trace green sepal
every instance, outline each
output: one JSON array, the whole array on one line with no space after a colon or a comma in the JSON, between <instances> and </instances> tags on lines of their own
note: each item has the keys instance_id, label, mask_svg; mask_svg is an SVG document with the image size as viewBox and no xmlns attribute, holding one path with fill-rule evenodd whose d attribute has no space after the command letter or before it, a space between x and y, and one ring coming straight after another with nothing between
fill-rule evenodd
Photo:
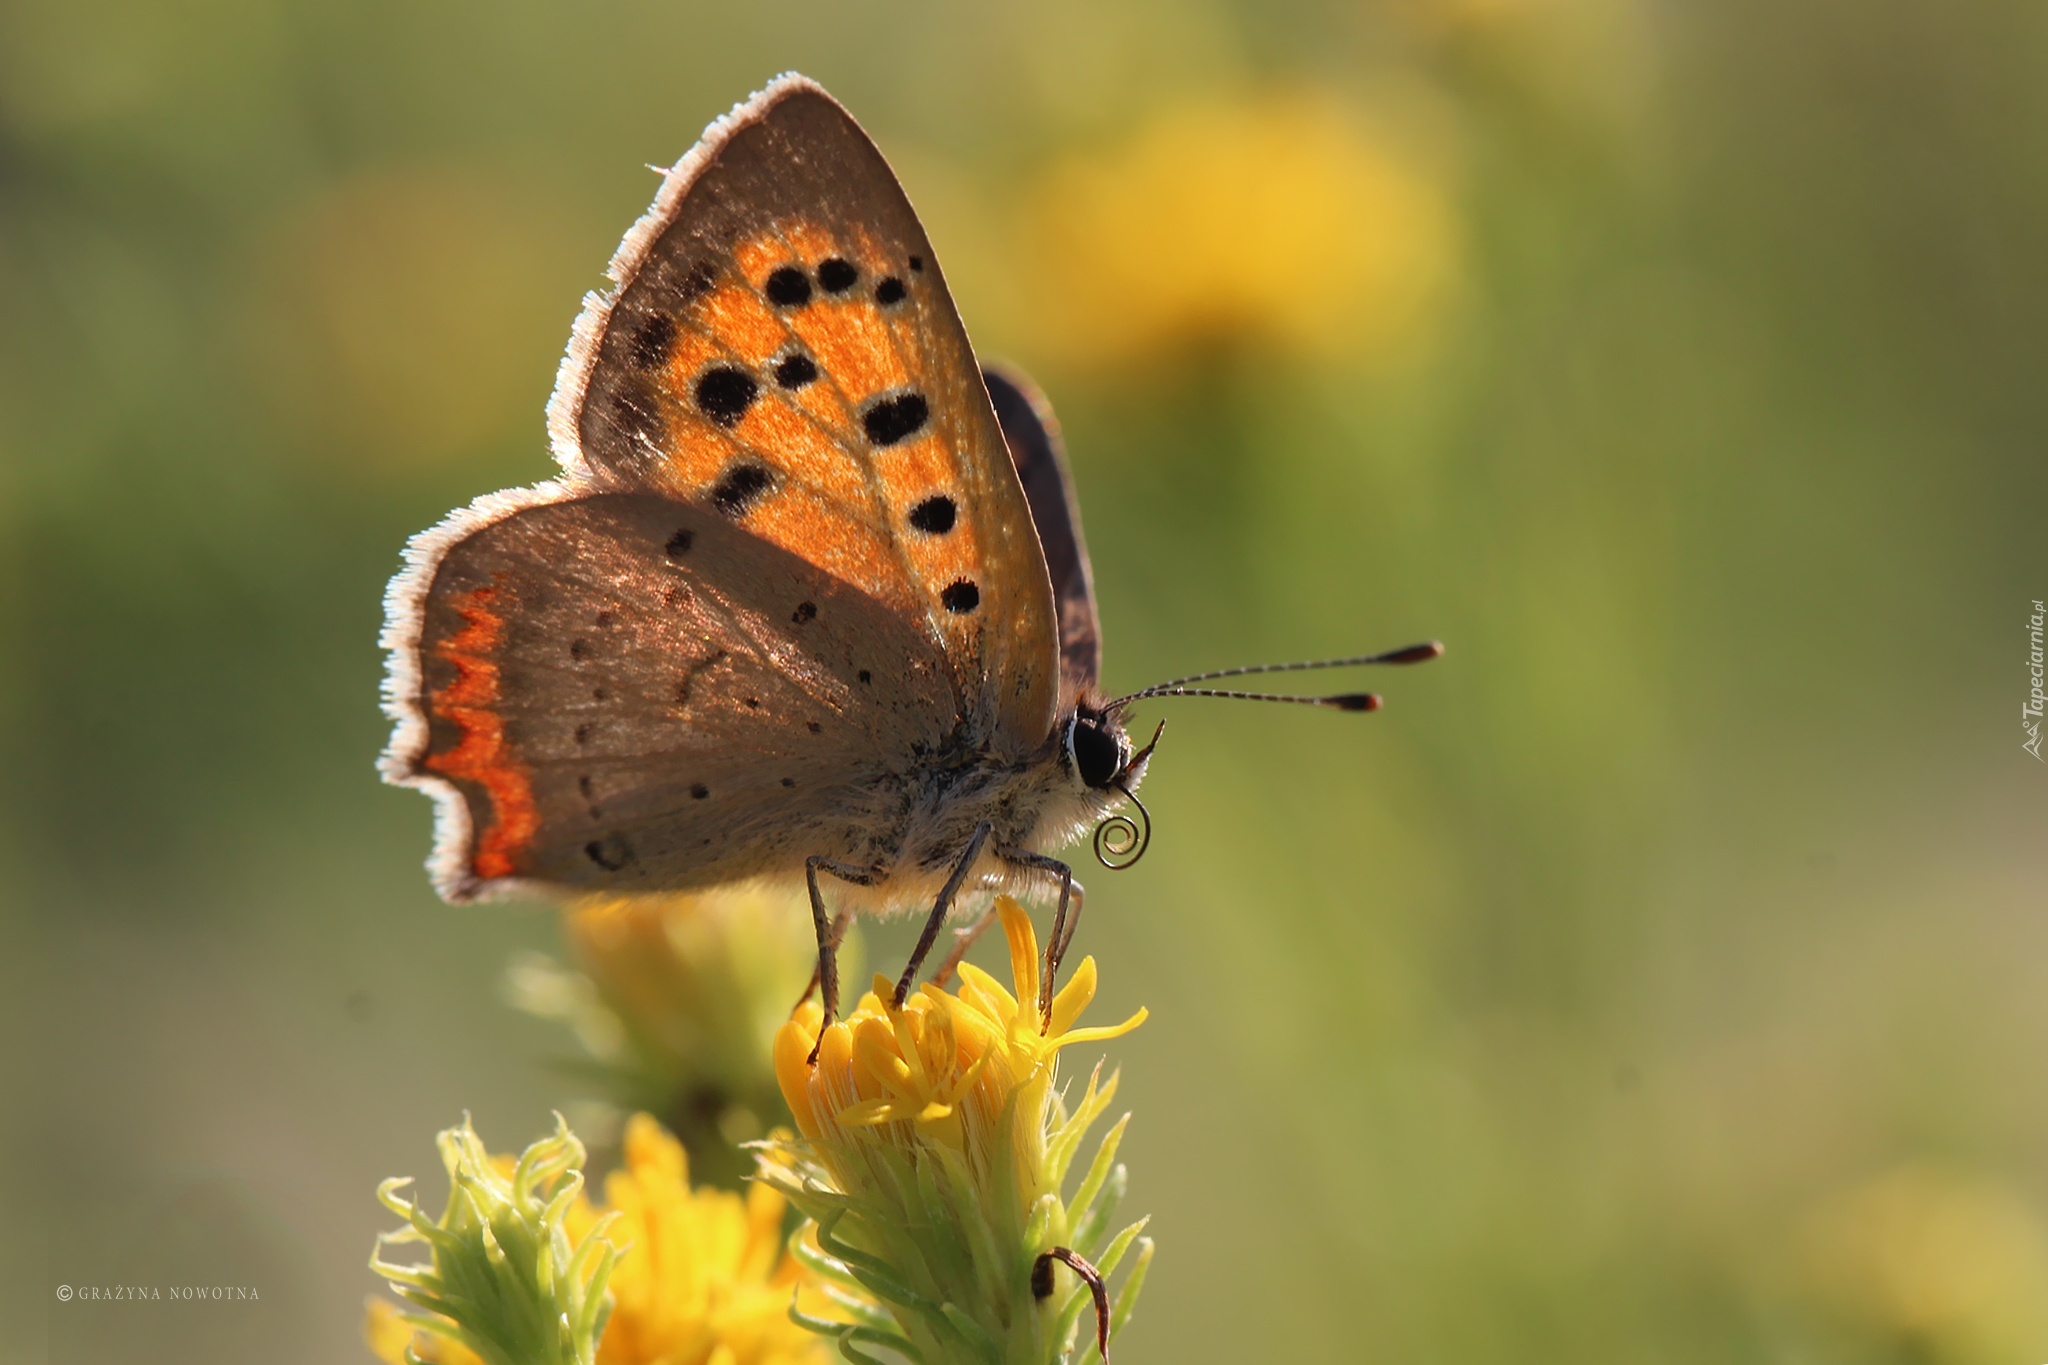
<instances>
[{"instance_id":1,"label":"green sepal","mask_svg":"<svg viewBox=\"0 0 2048 1365\"><path fill-rule=\"evenodd\" d=\"M1110 1173L1108 1180L1074 1234L1076 1245L1085 1249L1085 1254L1093 1254L1093 1250L1107 1234L1110 1224L1122 1202L1128 1186L1128 1172L1122 1164L1117 1164Z\"/></svg>"},{"instance_id":2,"label":"green sepal","mask_svg":"<svg viewBox=\"0 0 2048 1365\"><path fill-rule=\"evenodd\" d=\"M1115 1164L1115 1157L1132 1115L1127 1112L1105 1133L1098 1147L1087 1174L1068 1207L1070 1220L1078 1227L1086 1225L1091 1206Z\"/></svg>"}]
</instances>

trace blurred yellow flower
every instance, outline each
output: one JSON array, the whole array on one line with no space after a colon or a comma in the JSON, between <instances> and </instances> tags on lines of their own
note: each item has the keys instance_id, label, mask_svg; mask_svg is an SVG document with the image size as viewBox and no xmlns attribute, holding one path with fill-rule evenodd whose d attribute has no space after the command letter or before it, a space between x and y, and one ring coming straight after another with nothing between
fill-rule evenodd
<instances>
[{"instance_id":1,"label":"blurred yellow flower","mask_svg":"<svg viewBox=\"0 0 2048 1365\"><path fill-rule=\"evenodd\" d=\"M1969 1365L2024 1358L2048 1330L2048 1233L2020 1193L1980 1178L1918 1165L1898 1168L1828 1203L1809 1223L1803 1243L1807 1277L1836 1312L1867 1329L1910 1343L1915 1358Z\"/></svg>"},{"instance_id":2,"label":"blurred yellow flower","mask_svg":"<svg viewBox=\"0 0 2048 1365\"><path fill-rule=\"evenodd\" d=\"M408 1348L413 1358L428 1365L485 1365L481 1357L460 1343L417 1329L398 1306L388 1299L373 1297L365 1301L364 1338L374 1356L388 1365L408 1365Z\"/></svg>"},{"instance_id":3,"label":"blurred yellow flower","mask_svg":"<svg viewBox=\"0 0 2048 1365\"><path fill-rule=\"evenodd\" d=\"M797 1365L825 1360L821 1341L792 1322L787 1311L804 1272L785 1252L782 1222L787 1203L778 1191L757 1182L743 1194L709 1188L691 1189L684 1147L647 1114L635 1114L626 1127L623 1168L606 1177L604 1208L582 1203L568 1211L567 1225L578 1234L615 1215L611 1238L626 1250L611 1276L615 1306L599 1346L598 1365Z\"/></svg>"},{"instance_id":4,"label":"blurred yellow flower","mask_svg":"<svg viewBox=\"0 0 2048 1365\"><path fill-rule=\"evenodd\" d=\"M781 1193L758 1183L743 1195L710 1188L692 1189L684 1147L652 1117L637 1113L626 1126L623 1168L606 1177L604 1205L594 1205L573 1181L551 1196L547 1205L565 1248L610 1245L619 1249L604 1284L591 1280L584 1292L610 1292L611 1308L595 1341L594 1365L823 1365L824 1344L788 1316L793 1297L802 1286L813 1311L830 1310L799 1263L785 1253L782 1225L786 1204ZM470 1329L459 1310L427 1320L374 1298L369 1302L364 1334L374 1354L391 1365L406 1365L408 1348L427 1365L485 1365L486 1357L455 1338ZM466 1184L479 1169L509 1189L533 1163L515 1163L511 1157L482 1158L480 1146L463 1152ZM508 1333L479 1333L485 1350L504 1346ZM528 1357L514 1354L511 1365L528 1365ZM555 1294L571 1287L557 1276ZM576 1141L563 1130L552 1141Z\"/></svg>"},{"instance_id":5,"label":"blurred yellow flower","mask_svg":"<svg viewBox=\"0 0 2048 1365\"><path fill-rule=\"evenodd\" d=\"M1025 220L1041 282L1032 310L1046 328L1043 344L1074 362L1146 362L1190 344L1269 343L1312 354L1383 357L1414 336L1446 289L1455 252L1452 213L1436 183L1370 133L1333 100L1301 94L1250 103L1193 105L1167 114L1118 151L1059 164L1041 183Z\"/></svg>"},{"instance_id":6,"label":"blurred yellow flower","mask_svg":"<svg viewBox=\"0 0 2048 1365\"><path fill-rule=\"evenodd\" d=\"M770 1064L770 1043L813 970L815 951L808 907L753 889L659 896L590 896L566 906L562 922L574 966L532 953L514 960L505 982L511 1002L530 1013L567 1023L607 1074L609 1097L623 1109L654 1112L684 1140L701 1179L732 1186L752 1167L735 1144L760 1137L780 1118L782 1107Z\"/></svg>"},{"instance_id":7,"label":"blurred yellow flower","mask_svg":"<svg viewBox=\"0 0 2048 1365\"><path fill-rule=\"evenodd\" d=\"M820 1033L821 1009L809 1001L776 1036L775 1070L804 1140L762 1144L761 1173L813 1221L797 1252L834 1287L831 1296L849 1322L812 1319L807 1324L852 1346L882 1346L922 1360L1052 1361L1066 1359L1090 1291L1081 1284L1058 1296L1047 1256L1070 1250L1107 1277L1134 1245L1139 1251L1106 1328L1128 1318L1152 1251L1139 1222L1112 1234L1110 1220L1126 1179L1114 1156L1128 1116L1109 1129L1071 1203L1061 1197L1065 1177L1087 1129L1114 1098L1115 1080L1093 1075L1071 1115L1054 1087L1057 1053L1067 1046L1117 1037L1141 1024L1145 1010L1111 1027L1074 1027L1096 990L1095 961L1084 960L1054 999L1050 1021L1040 1032L1038 947L1029 918L1012 899L1000 896L997 906L1010 948L1014 992L966 963L955 994L928 984L899 1010L890 1008L891 985L880 977L848 1017Z\"/></svg>"}]
</instances>

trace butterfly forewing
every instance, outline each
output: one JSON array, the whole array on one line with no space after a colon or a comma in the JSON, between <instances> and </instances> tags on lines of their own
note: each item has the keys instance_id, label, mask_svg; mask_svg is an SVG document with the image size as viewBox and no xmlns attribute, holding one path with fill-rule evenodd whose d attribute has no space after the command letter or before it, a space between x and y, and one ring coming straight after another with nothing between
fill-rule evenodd
<instances>
[{"instance_id":1,"label":"butterfly forewing","mask_svg":"<svg viewBox=\"0 0 2048 1365\"><path fill-rule=\"evenodd\" d=\"M453 785L468 821L459 863L442 869L443 889L459 898L502 878L627 889L708 885L786 869L813 854L869 864L898 811L890 778L945 738L954 710L943 658L919 629L834 575L734 526L715 512L653 495L616 493L541 504L491 522L451 548L436 567L419 628L420 688L428 729L414 770Z\"/></svg>"},{"instance_id":2,"label":"butterfly forewing","mask_svg":"<svg viewBox=\"0 0 2048 1365\"><path fill-rule=\"evenodd\" d=\"M1058 697L1059 648L1050 584L1027 504L966 337L929 244L883 157L843 109L808 81L786 77L726 120L674 172L613 263L617 294L593 301L579 325L550 414L559 455L605 486L650 489L693 502L854 586L926 633L943 649L969 739L999 754L1028 754L1048 738Z\"/></svg>"}]
</instances>

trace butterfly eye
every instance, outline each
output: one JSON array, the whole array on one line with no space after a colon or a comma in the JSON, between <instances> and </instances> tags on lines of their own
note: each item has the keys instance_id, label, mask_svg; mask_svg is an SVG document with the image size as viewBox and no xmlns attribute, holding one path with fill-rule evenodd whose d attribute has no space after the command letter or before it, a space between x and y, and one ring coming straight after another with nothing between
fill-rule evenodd
<instances>
[{"instance_id":1,"label":"butterfly eye","mask_svg":"<svg viewBox=\"0 0 2048 1365\"><path fill-rule=\"evenodd\" d=\"M1078 716L1071 725L1068 734L1068 750L1075 774L1084 785L1091 789L1105 789L1112 783L1122 768L1124 760L1123 746L1117 737L1103 729L1096 721Z\"/></svg>"}]
</instances>

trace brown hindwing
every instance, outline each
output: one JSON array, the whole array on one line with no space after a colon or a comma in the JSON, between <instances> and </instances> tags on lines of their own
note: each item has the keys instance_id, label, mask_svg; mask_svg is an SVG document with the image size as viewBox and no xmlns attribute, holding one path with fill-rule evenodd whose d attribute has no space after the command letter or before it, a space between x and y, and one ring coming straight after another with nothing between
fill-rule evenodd
<instances>
[{"instance_id":1,"label":"brown hindwing","mask_svg":"<svg viewBox=\"0 0 2048 1365\"><path fill-rule=\"evenodd\" d=\"M395 744L387 772L455 804L435 867L443 892L458 900L518 881L619 889L697 887L785 869L811 854L869 861L901 816L899 777L958 723L942 658L919 631L854 586L736 527L715 511L651 494L609 493L542 502L491 518L489 508L433 562L418 615L417 676L394 704L425 722L411 753Z\"/></svg>"},{"instance_id":2,"label":"brown hindwing","mask_svg":"<svg viewBox=\"0 0 2048 1365\"><path fill-rule=\"evenodd\" d=\"M1058 621L1062 677L1062 711L1097 688L1101 664L1100 630L1090 563L1082 533L1079 508L1055 419L1044 395L1021 373L1000 366L984 369L987 388L1027 500L1050 575Z\"/></svg>"}]
</instances>

